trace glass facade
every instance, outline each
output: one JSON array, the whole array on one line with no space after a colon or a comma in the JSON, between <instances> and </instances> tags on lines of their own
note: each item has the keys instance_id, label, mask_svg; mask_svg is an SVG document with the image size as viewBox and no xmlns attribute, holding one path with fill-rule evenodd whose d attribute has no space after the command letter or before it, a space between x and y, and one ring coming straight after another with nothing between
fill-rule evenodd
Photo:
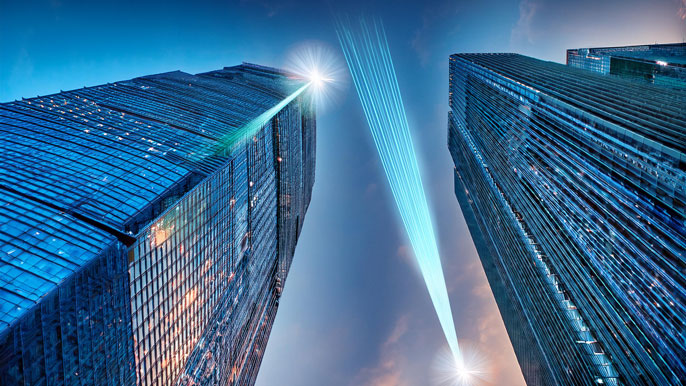
<instances>
[{"instance_id":1,"label":"glass facade","mask_svg":"<svg viewBox=\"0 0 686 386\"><path fill-rule=\"evenodd\" d=\"M663 44L617 47L567 49L567 64L572 67L581 68L605 74L610 74L633 80L642 81L675 88L686 88L686 43L676 43L672 44Z\"/></svg>"},{"instance_id":2,"label":"glass facade","mask_svg":"<svg viewBox=\"0 0 686 386\"><path fill-rule=\"evenodd\" d=\"M457 54L450 57L449 148L455 163L455 191L528 385L610 384L615 385L677 384L686 377L686 277L686 97L686 91L624 80L515 54Z\"/></svg>"},{"instance_id":3,"label":"glass facade","mask_svg":"<svg viewBox=\"0 0 686 386\"><path fill-rule=\"evenodd\" d=\"M247 64L197 75L172 72L0 105L0 258L0 384L170 384L189 385L254 383L309 201L314 180L316 124L310 97L299 95L244 140L234 140L243 128L303 87L303 82L275 69Z\"/></svg>"}]
</instances>

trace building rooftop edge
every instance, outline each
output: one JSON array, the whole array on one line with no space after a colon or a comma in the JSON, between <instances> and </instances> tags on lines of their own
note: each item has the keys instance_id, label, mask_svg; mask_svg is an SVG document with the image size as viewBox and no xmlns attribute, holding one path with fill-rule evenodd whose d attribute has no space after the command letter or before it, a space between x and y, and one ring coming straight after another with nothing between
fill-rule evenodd
<instances>
[{"instance_id":1,"label":"building rooftop edge","mask_svg":"<svg viewBox=\"0 0 686 386\"><path fill-rule=\"evenodd\" d=\"M606 49L625 48L648 47L653 47L682 46L686 46L686 42L679 43L654 43L638 44L626 45L612 46L584 47L570 48L566 51L574 50L589 49Z\"/></svg>"}]
</instances>

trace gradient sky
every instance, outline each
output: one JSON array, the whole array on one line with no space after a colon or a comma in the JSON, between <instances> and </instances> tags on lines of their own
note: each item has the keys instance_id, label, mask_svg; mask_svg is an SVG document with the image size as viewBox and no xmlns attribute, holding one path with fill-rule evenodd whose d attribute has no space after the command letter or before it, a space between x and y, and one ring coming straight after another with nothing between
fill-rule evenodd
<instances>
[{"instance_id":1,"label":"gradient sky","mask_svg":"<svg viewBox=\"0 0 686 386\"><path fill-rule=\"evenodd\" d=\"M331 20L331 10L380 17L385 25L431 207L460 342L480 353L495 385L520 385L524 382L492 295L453 192L453 166L447 148L448 55L457 52L515 52L564 63L565 48L685 41L686 37L686 0L547 1L543 0L402 2L346 1L347 5L288 1L137 1L0 0L0 102L179 69L194 74L248 61L282 68L292 50L310 40L329 45L343 65ZM257 385L430 385L435 357L447 345L409 246L351 82L319 113L316 181L312 200L258 379Z\"/></svg>"}]
</instances>

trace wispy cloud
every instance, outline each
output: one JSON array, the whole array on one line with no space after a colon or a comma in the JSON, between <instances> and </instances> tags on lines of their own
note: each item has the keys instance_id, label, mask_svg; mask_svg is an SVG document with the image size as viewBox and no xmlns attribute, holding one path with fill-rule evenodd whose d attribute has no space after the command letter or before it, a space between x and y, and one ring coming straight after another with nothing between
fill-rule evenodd
<instances>
[{"instance_id":1,"label":"wispy cloud","mask_svg":"<svg viewBox=\"0 0 686 386\"><path fill-rule=\"evenodd\" d=\"M11 68L9 76L9 83L20 83L22 80L29 79L33 76L34 68L34 64L32 59L28 51L25 47L22 47L19 52L14 63Z\"/></svg>"},{"instance_id":2,"label":"wispy cloud","mask_svg":"<svg viewBox=\"0 0 686 386\"><path fill-rule=\"evenodd\" d=\"M484 281L474 286L471 292L472 294L478 298L483 299L490 299L493 295L492 296L492 291L487 281Z\"/></svg>"},{"instance_id":3,"label":"wispy cloud","mask_svg":"<svg viewBox=\"0 0 686 386\"><path fill-rule=\"evenodd\" d=\"M517 43L524 40L533 44L535 35L532 24L540 4L530 0L521 0L519 4L519 18L511 33L511 43Z\"/></svg>"},{"instance_id":4,"label":"wispy cloud","mask_svg":"<svg viewBox=\"0 0 686 386\"><path fill-rule=\"evenodd\" d=\"M421 18L422 22L421 26L415 30L414 35L411 41L411 45L420 59L420 63L424 66L428 63L431 58L432 49L432 45L435 41L436 31L444 20L457 13L457 7L455 3L450 1L444 1L433 7L427 7L424 11Z\"/></svg>"},{"instance_id":5,"label":"wispy cloud","mask_svg":"<svg viewBox=\"0 0 686 386\"><path fill-rule=\"evenodd\" d=\"M371 199L375 199L375 194L379 191L378 184L371 182L373 183L369 183L365 189L364 196L367 198Z\"/></svg>"},{"instance_id":6,"label":"wispy cloud","mask_svg":"<svg viewBox=\"0 0 686 386\"><path fill-rule=\"evenodd\" d=\"M375 367L362 369L353 382L354 385L373 386L402 386L407 385L406 377L403 375L406 359L402 353L403 351L398 346L399 341L408 332L408 316L402 316L396 322L394 328L381 347L379 361Z\"/></svg>"},{"instance_id":7,"label":"wispy cloud","mask_svg":"<svg viewBox=\"0 0 686 386\"><path fill-rule=\"evenodd\" d=\"M241 0L241 3L248 4L257 4L261 7L266 11L266 17L270 18L274 17L278 12L293 5L290 1L280 1L258 0Z\"/></svg>"},{"instance_id":8,"label":"wispy cloud","mask_svg":"<svg viewBox=\"0 0 686 386\"><path fill-rule=\"evenodd\" d=\"M686 0L681 0L680 3L680 5L677 13L681 20L686 20Z\"/></svg>"}]
</instances>

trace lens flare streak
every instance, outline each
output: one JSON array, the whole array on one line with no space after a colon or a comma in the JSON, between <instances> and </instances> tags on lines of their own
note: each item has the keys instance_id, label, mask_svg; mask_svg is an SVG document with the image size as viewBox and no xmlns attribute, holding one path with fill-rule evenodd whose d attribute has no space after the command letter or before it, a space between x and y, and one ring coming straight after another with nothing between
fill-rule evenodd
<instances>
[{"instance_id":1,"label":"lens flare streak","mask_svg":"<svg viewBox=\"0 0 686 386\"><path fill-rule=\"evenodd\" d=\"M243 143L255 135L277 114L286 106L299 96L311 86L311 81L302 86L291 94L261 114L235 130L222 136L201 150L187 156L187 161L192 163L201 161L205 157L214 154L222 153Z\"/></svg>"},{"instance_id":2,"label":"lens flare streak","mask_svg":"<svg viewBox=\"0 0 686 386\"><path fill-rule=\"evenodd\" d=\"M403 104L383 25L376 21L368 22L364 19L360 19L359 28L353 31L352 24L349 19L338 19L336 32L360 100L394 198L414 251L415 256L443 330L455 360L461 360L459 349L446 286L427 202Z\"/></svg>"},{"instance_id":3,"label":"lens flare streak","mask_svg":"<svg viewBox=\"0 0 686 386\"><path fill-rule=\"evenodd\" d=\"M223 144L232 144L246 139L256 134L264 126L280 111L306 90L312 83L308 82L293 93L246 124L238 130L227 135L219 142Z\"/></svg>"}]
</instances>

